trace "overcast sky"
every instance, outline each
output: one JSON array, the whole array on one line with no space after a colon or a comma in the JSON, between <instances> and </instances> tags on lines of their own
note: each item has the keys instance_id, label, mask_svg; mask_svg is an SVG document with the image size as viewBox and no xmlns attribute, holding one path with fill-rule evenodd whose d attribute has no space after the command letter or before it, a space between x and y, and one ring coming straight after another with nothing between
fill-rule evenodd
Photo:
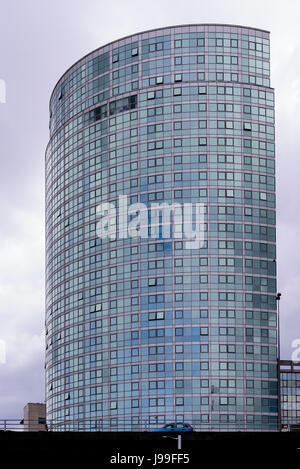
<instances>
[{"instance_id":1,"label":"overcast sky","mask_svg":"<svg viewBox=\"0 0 300 469\"><path fill-rule=\"evenodd\" d=\"M299 25L300 3L296 0L252 0L248 3L244 0L138 0L0 0L0 79L6 82L6 104L0 104L0 154L1 158L0 181L0 339L6 343L6 363L0 363L0 418L20 418L26 402L44 402L44 348L43 337L44 315L44 153L48 138L48 103L51 92L57 80L75 61L96 48L121 37L148 29L179 24L204 23L226 23L257 27L271 31L271 85L275 87L276 105L277 191L278 217L278 290L282 292L281 309L281 358L290 359L293 351L291 344L293 340L300 338L299 298L300 294L300 151L300 44Z\"/></svg>"}]
</instances>

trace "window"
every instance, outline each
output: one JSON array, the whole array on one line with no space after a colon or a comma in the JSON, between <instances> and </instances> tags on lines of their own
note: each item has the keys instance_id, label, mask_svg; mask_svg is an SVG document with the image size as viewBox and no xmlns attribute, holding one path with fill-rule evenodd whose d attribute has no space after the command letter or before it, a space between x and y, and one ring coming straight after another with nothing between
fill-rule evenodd
<instances>
[{"instance_id":1,"label":"window","mask_svg":"<svg viewBox=\"0 0 300 469\"><path fill-rule=\"evenodd\" d=\"M226 310L220 309L219 312L219 318L224 318L231 319L235 318L235 310Z\"/></svg>"},{"instance_id":2,"label":"window","mask_svg":"<svg viewBox=\"0 0 300 469\"><path fill-rule=\"evenodd\" d=\"M224 87L225 86L218 86L217 89L217 94L222 95L233 95L233 88L228 86Z\"/></svg>"},{"instance_id":3,"label":"window","mask_svg":"<svg viewBox=\"0 0 300 469\"><path fill-rule=\"evenodd\" d=\"M158 43L150 44L149 45L149 52L154 52L158 51L163 50L163 46L164 46L163 42L156 42Z\"/></svg>"},{"instance_id":4,"label":"window","mask_svg":"<svg viewBox=\"0 0 300 469\"><path fill-rule=\"evenodd\" d=\"M148 368L149 372L164 372L165 370L165 363L155 363L153 364L149 364Z\"/></svg>"},{"instance_id":5,"label":"window","mask_svg":"<svg viewBox=\"0 0 300 469\"><path fill-rule=\"evenodd\" d=\"M148 353L150 355L160 355L165 353L165 349L164 346L151 346L150 348L149 346Z\"/></svg>"},{"instance_id":6,"label":"window","mask_svg":"<svg viewBox=\"0 0 300 469\"><path fill-rule=\"evenodd\" d=\"M183 276L175 276L175 284L183 284Z\"/></svg>"},{"instance_id":7,"label":"window","mask_svg":"<svg viewBox=\"0 0 300 469\"><path fill-rule=\"evenodd\" d=\"M255 42L251 41L249 41L248 45L250 50L256 50L260 52L262 51L262 44L260 43Z\"/></svg>"},{"instance_id":8,"label":"window","mask_svg":"<svg viewBox=\"0 0 300 469\"><path fill-rule=\"evenodd\" d=\"M233 206L218 206L218 214L221 215L234 215L235 211L235 207ZM229 178L228 178L229 180L231 179Z\"/></svg>"},{"instance_id":9,"label":"window","mask_svg":"<svg viewBox=\"0 0 300 469\"><path fill-rule=\"evenodd\" d=\"M148 320L151 321L160 320L164 320L165 316L165 313L162 311L158 312L152 312L148 314Z\"/></svg>"},{"instance_id":10,"label":"window","mask_svg":"<svg viewBox=\"0 0 300 469\"><path fill-rule=\"evenodd\" d=\"M223 292L219 292L218 297L219 297L219 301L235 301L235 293Z\"/></svg>"},{"instance_id":11,"label":"window","mask_svg":"<svg viewBox=\"0 0 300 469\"><path fill-rule=\"evenodd\" d=\"M235 345L221 344L219 346L219 352L222 353L236 353L236 350Z\"/></svg>"},{"instance_id":12,"label":"window","mask_svg":"<svg viewBox=\"0 0 300 469\"><path fill-rule=\"evenodd\" d=\"M138 48L133 48L131 51L131 55L133 56L137 56L138 54Z\"/></svg>"},{"instance_id":13,"label":"window","mask_svg":"<svg viewBox=\"0 0 300 469\"><path fill-rule=\"evenodd\" d=\"M182 128L182 121L178 121L174 122L174 130L181 130Z\"/></svg>"},{"instance_id":14,"label":"window","mask_svg":"<svg viewBox=\"0 0 300 469\"><path fill-rule=\"evenodd\" d=\"M220 397L220 405L227 405L228 403L228 398L226 397Z\"/></svg>"},{"instance_id":15,"label":"window","mask_svg":"<svg viewBox=\"0 0 300 469\"><path fill-rule=\"evenodd\" d=\"M183 406L184 404L184 398L182 397L176 397L176 398L175 402L176 406Z\"/></svg>"},{"instance_id":16,"label":"window","mask_svg":"<svg viewBox=\"0 0 300 469\"><path fill-rule=\"evenodd\" d=\"M217 176L218 174L218 180L230 180L230 181L234 180L234 173L232 172L228 172L218 171Z\"/></svg>"},{"instance_id":17,"label":"window","mask_svg":"<svg viewBox=\"0 0 300 469\"><path fill-rule=\"evenodd\" d=\"M153 150L162 149L164 146L164 141L162 140L158 140L156 141L148 142L147 147L148 150Z\"/></svg>"},{"instance_id":18,"label":"window","mask_svg":"<svg viewBox=\"0 0 300 469\"><path fill-rule=\"evenodd\" d=\"M157 389L164 389L165 387L165 381L161 380L159 381L149 381L148 386L150 390Z\"/></svg>"},{"instance_id":19,"label":"window","mask_svg":"<svg viewBox=\"0 0 300 469\"><path fill-rule=\"evenodd\" d=\"M234 190L230 189L219 189L218 192L218 197L220 197L225 198L225 197L229 198L233 198L234 196Z\"/></svg>"},{"instance_id":20,"label":"window","mask_svg":"<svg viewBox=\"0 0 300 469\"><path fill-rule=\"evenodd\" d=\"M160 294L156 295L149 295L148 298L149 304L161 303L164 302L164 295Z\"/></svg>"},{"instance_id":21,"label":"window","mask_svg":"<svg viewBox=\"0 0 300 469\"><path fill-rule=\"evenodd\" d=\"M182 302L183 300L183 294L181 293L175 293L175 302Z\"/></svg>"},{"instance_id":22,"label":"window","mask_svg":"<svg viewBox=\"0 0 300 469\"><path fill-rule=\"evenodd\" d=\"M183 311L181 310L176 310L175 313L175 319L182 319L183 317Z\"/></svg>"},{"instance_id":23,"label":"window","mask_svg":"<svg viewBox=\"0 0 300 469\"><path fill-rule=\"evenodd\" d=\"M183 388L184 386L184 381L182 380L175 380L175 388L178 389Z\"/></svg>"},{"instance_id":24,"label":"window","mask_svg":"<svg viewBox=\"0 0 300 469\"><path fill-rule=\"evenodd\" d=\"M152 260L154 261L149 261L148 264L148 269L159 269L164 268L164 260Z\"/></svg>"},{"instance_id":25,"label":"window","mask_svg":"<svg viewBox=\"0 0 300 469\"><path fill-rule=\"evenodd\" d=\"M220 112L233 112L233 105L228 103L217 103L217 111Z\"/></svg>"},{"instance_id":26,"label":"window","mask_svg":"<svg viewBox=\"0 0 300 469\"><path fill-rule=\"evenodd\" d=\"M137 107L137 95L133 95L126 98L123 98L115 101L111 101L109 105L109 114L112 115L116 114L120 112L124 112L129 110L134 109Z\"/></svg>"},{"instance_id":27,"label":"window","mask_svg":"<svg viewBox=\"0 0 300 469\"><path fill-rule=\"evenodd\" d=\"M233 121L228 121L218 120L217 123L217 128L220 129L233 129Z\"/></svg>"},{"instance_id":28,"label":"window","mask_svg":"<svg viewBox=\"0 0 300 469\"><path fill-rule=\"evenodd\" d=\"M260 199L261 200L262 200L266 201L267 199L267 193L263 192L261 192L259 193Z\"/></svg>"},{"instance_id":29,"label":"window","mask_svg":"<svg viewBox=\"0 0 300 469\"><path fill-rule=\"evenodd\" d=\"M131 246L130 251L131 255L138 254L138 246Z\"/></svg>"},{"instance_id":30,"label":"window","mask_svg":"<svg viewBox=\"0 0 300 469\"><path fill-rule=\"evenodd\" d=\"M165 404L165 399L163 398L153 398L149 399L149 407L151 407L164 406Z\"/></svg>"}]
</instances>

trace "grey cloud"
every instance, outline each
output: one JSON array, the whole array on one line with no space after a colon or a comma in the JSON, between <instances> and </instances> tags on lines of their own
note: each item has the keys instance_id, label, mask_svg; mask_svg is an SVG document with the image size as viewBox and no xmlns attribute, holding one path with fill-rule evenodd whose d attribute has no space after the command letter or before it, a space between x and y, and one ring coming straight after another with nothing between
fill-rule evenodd
<instances>
[{"instance_id":1,"label":"grey cloud","mask_svg":"<svg viewBox=\"0 0 300 469\"><path fill-rule=\"evenodd\" d=\"M173 24L211 22L249 25L271 30L272 52L272 82L276 89L277 113L278 235L278 248L279 288L283 294L281 306L282 355L290 359L292 339L300 337L298 296L300 275L300 252L298 244L300 238L299 195L299 111L300 42L298 22L300 8L298 1L253 0L249 3L231 0L213 0L209 2L169 0L137 1L63 0L14 0L0 3L0 78L5 80L7 87L7 104L0 104L0 156L1 160L0 191L1 228L0 233L0 338L7 341L8 360L6 365L0 365L0 418L20 417L26 401L44 401L44 362L43 341L39 339L44 321L44 257L43 253L44 221L43 205L44 197L44 152L48 137L48 103L51 92L60 75L81 56L110 41L135 32Z\"/></svg>"}]
</instances>

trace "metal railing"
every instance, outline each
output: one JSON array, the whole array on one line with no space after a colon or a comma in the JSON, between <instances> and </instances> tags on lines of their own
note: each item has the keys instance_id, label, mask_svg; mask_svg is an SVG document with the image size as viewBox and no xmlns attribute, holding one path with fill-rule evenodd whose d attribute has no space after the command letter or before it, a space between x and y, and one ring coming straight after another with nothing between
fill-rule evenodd
<instances>
[{"instance_id":1,"label":"metal railing","mask_svg":"<svg viewBox=\"0 0 300 469\"><path fill-rule=\"evenodd\" d=\"M162 429L166 422L157 422L147 419L141 419L134 421L127 417L119 418L114 421L107 419L73 420L53 420L37 419L33 420L15 419L0 419L0 431L27 432L39 432L43 431L54 432L150 432L158 429ZM204 423L195 419L187 423L192 426L194 431L201 432L263 432L278 431L277 422L264 423L260 422L247 423L242 421L220 423L216 422ZM291 431L290 427L284 431Z\"/></svg>"},{"instance_id":2,"label":"metal railing","mask_svg":"<svg viewBox=\"0 0 300 469\"><path fill-rule=\"evenodd\" d=\"M0 419L0 431L12 431L16 432L33 431L47 431L47 427L46 420L44 419L39 420L39 419L30 420L18 419Z\"/></svg>"}]
</instances>

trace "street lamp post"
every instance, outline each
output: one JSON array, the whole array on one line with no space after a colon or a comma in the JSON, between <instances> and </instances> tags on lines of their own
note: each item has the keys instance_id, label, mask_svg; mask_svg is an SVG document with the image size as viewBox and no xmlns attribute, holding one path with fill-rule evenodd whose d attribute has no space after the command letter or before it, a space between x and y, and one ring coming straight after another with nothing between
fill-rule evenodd
<instances>
[{"instance_id":1,"label":"street lamp post","mask_svg":"<svg viewBox=\"0 0 300 469\"><path fill-rule=\"evenodd\" d=\"M177 440L177 449L180 450L182 449L182 437L180 434L176 437L174 437L163 435L163 438L167 438Z\"/></svg>"}]
</instances>

